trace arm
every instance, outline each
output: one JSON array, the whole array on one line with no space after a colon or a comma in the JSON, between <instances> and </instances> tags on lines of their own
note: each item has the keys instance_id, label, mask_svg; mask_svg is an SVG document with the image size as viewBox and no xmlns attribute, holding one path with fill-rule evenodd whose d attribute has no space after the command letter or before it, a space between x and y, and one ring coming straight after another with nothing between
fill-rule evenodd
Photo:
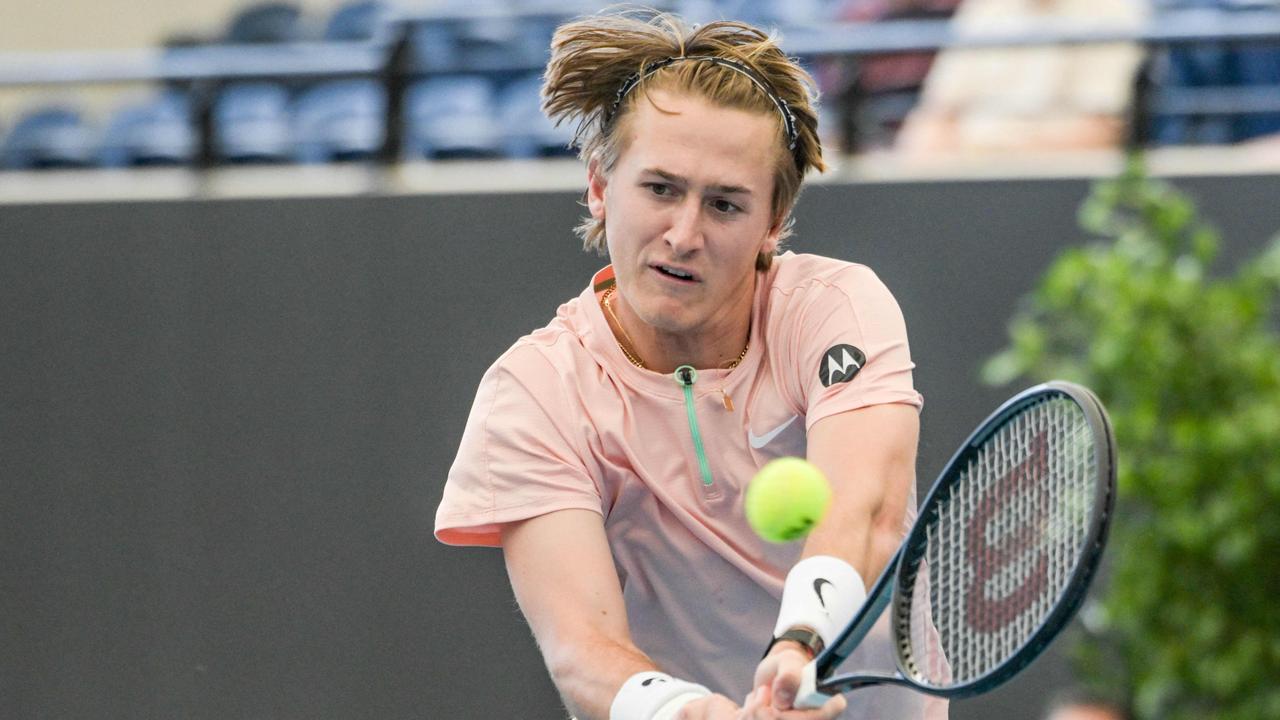
<instances>
[{"instance_id":1,"label":"arm","mask_svg":"<svg viewBox=\"0 0 1280 720\"><path fill-rule=\"evenodd\" d=\"M562 510L503 527L502 540L507 569L519 606L531 627L555 685L571 711L581 718L607 718L611 701L625 680L636 672L656 669L654 663L631 642L620 585L600 515L586 510Z\"/></svg>"},{"instance_id":2,"label":"arm","mask_svg":"<svg viewBox=\"0 0 1280 720\"><path fill-rule=\"evenodd\" d=\"M915 476L915 467L919 430L919 412L914 406L888 403L823 418L814 425L808 436L808 459L825 473L832 486L832 502L827 514L805 541L802 557L821 554L838 557L848 562L870 583L877 577L902 542L902 525Z\"/></svg>"},{"instance_id":3,"label":"arm","mask_svg":"<svg viewBox=\"0 0 1280 720\"><path fill-rule=\"evenodd\" d=\"M504 526L502 540L508 573L521 610L532 629L553 680L567 707L581 720L608 718L613 700L627 679L639 672L659 670L631 641L622 593L600 515L588 510L562 510ZM729 718L737 712L737 706L722 695L710 695L687 702L678 718Z\"/></svg>"},{"instance_id":4,"label":"arm","mask_svg":"<svg viewBox=\"0 0 1280 720\"><path fill-rule=\"evenodd\" d=\"M916 407L902 404L884 404L833 415L816 422L808 434L808 459L825 473L832 487L832 503L823 519L806 540L801 556L830 555L846 561L870 584L880 574L902 541L902 525L915 476L915 463L920 421ZM812 658L806 646L785 640L775 644L756 671L755 686L769 685L775 708L790 708L800 681L800 670Z\"/></svg>"}]
</instances>

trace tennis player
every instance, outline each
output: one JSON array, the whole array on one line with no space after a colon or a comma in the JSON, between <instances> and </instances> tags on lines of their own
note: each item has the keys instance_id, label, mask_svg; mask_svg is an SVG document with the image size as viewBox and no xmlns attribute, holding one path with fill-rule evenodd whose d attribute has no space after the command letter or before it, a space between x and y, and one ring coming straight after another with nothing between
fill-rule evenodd
<instances>
[{"instance_id":1,"label":"tennis player","mask_svg":"<svg viewBox=\"0 0 1280 720\"><path fill-rule=\"evenodd\" d=\"M805 173L823 169L810 77L761 30L725 21L692 28L673 15L612 13L571 22L557 30L545 79L544 108L555 120L579 122L579 148L587 167L589 216L579 229L587 248L608 252L610 262L548 325L520 339L489 368L482 380L436 516L436 536L446 544L502 546L513 590L566 706L580 719L651 720L659 718L945 718L945 703L895 687L870 688L807 710L792 708L802 668L851 618L912 522L919 407L903 318L892 295L868 267L779 250ZM826 473L834 489L832 507L803 543L768 544L750 530L742 510L744 486L767 460L804 455ZM851 659L862 667L893 667L883 627Z\"/></svg>"}]
</instances>

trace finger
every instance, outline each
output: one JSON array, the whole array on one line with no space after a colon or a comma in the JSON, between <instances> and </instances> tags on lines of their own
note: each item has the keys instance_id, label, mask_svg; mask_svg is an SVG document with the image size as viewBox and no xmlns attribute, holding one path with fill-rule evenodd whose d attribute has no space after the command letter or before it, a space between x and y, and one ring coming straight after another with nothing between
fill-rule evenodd
<instances>
[{"instance_id":1,"label":"finger","mask_svg":"<svg viewBox=\"0 0 1280 720\"><path fill-rule=\"evenodd\" d=\"M787 710L792 709L800 684L803 664L792 662L781 662L771 684L771 688L773 700L772 705L776 710Z\"/></svg>"},{"instance_id":2,"label":"finger","mask_svg":"<svg viewBox=\"0 0 1280 720\"><path fill-rule=\"evenodd\" d=\"M810 709L795 709L781 712L771 716L780 720L836 720L847 708L847 702L842 695L835 695L818 708Z\"/></svg>"},{"instance_id":3,"label":"finger","mask_svg":"<svg viewBox=\"0 0 1280 720\"><path fill-rule=\"evenodd\" d=\"M758 704L757 708L768 708L771 703L771 689L769 685L761 685L757 691L758 699Z\"/></svg>"},{"instance_id":4,"label":"finger","mask_svg":"<svg viewBox=\"0 0 1280 720\"><path fill-rule=\"evenodd\" d=\"M771 656L765 658L758 664L753 681L753 685L757 687L764 686L771 684L773 678L776 673L778 661L777 656Z\"/></svg>"},{"instance_id":5,"label":"finger","mask_svg":"<svg viewBox=\"0 0 1280 720\"><path fill-rule=\"evenodd\" d=\"M829 700L820 708L822 712L821 717L825 720L833 720L842 714L847 706L847 702L845 698L842 694L837 694Z\"/></svg>"},{"instance_id":6,"label":"finger","mask_svg":"<svg viewBox=\"0 0 1280 720\"><path fill-rule=\"evenodd\" d=\"M761 702L763 688L757 687L747 695L742 705L741 710L737 717L741 720L749 720L756 717L758 712L763 706Z\"/></svg>"}]
</instances>

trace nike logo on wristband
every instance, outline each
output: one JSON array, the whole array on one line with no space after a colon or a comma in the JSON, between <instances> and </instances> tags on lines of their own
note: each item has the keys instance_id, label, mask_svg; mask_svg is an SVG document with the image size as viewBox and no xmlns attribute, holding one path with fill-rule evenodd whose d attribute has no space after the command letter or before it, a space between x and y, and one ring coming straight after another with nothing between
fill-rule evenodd
<instances>
[{"instance_id":1,"label":"nike logo on wristband","mask_svg":"<svg viewBox=\"0 0 1280 720\"><path fill-rule=\"evenodd\" d=\"M826 610L825 600L822 593L823 584L834 587L833 583L824 578L818 578L813 581L813 588L824 610Z\"/></svg>"}]
</instances>

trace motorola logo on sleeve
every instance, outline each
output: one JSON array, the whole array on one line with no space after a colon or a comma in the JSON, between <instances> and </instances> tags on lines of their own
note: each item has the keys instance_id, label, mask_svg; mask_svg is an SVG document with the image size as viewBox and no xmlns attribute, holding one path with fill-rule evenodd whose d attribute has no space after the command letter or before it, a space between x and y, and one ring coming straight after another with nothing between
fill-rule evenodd
<instances>
[{"instance_id":1,"label":"motorola logo on sleeve","mask_svg":"<svg viewBox=\"0 0 1280 720\"><path fill-rule=\"evenodd\" d=\"M849 344L841 344L832 347L826 351L819 368L819 377L824 387L829 387L834 384L848 382L853 379L865 363L865 354L859 349Z\"/></svg>"}]
</instances>

